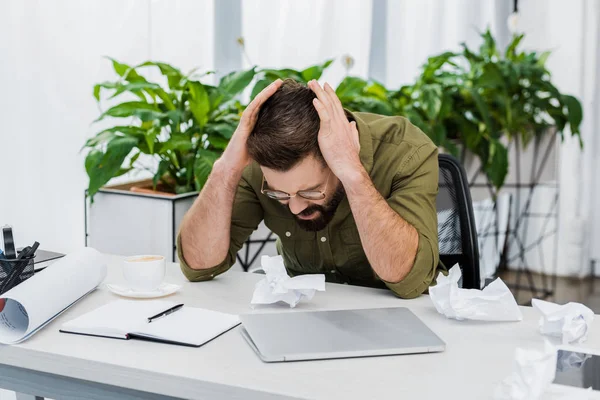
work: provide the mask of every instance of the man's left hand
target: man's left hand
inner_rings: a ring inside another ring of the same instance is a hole
[[[325,83],[323,89],[317,81],[313,80],[308,83],[309,88],[318,96],[313,103],[319,115],[321,123],[318,137],[319,147],[324,158],[329,167],[332,171],[340,180],[344,184],[345,180],[354,175],[362,169],[362,165],[359,156],[360,143],[355,121],[349,122],[341,103],[335,92],[329,84]]]

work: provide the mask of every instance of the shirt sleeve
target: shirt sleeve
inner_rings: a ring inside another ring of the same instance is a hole
[[[255,191],[251,185],[252,175],[257,172],[252,170],[253,166],[248,166],[245,170],[239,183],[234,201],[232,212],[232,218],[230,232],[230,246],[226,258],[219,264],[213,267],[207,269],[197,270],[190,267],[185,260],[184,253],[181,243],[181,234],[177,234],[177,249],[181,270],[188,280],[195,282],[209,280],[218,275],[228,270],[235,262],[237,253],[250,235],[258,226],[263,219],[263,209]]]
[[[418,247],[415,260],[410,272],[403,280],[397,283],[384,282],[396,295],[402,298],[414,298],[424,293],[435,280],[439,259],[436,201],[438,190],[439,171],[437,147],[431,142],[420,146],[403,164],[393,180],[392,191],[387,201],[390,207],[408,223],[414,227],[418,234]]]

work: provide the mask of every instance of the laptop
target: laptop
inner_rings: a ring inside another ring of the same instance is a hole
[[[266,362],[277,362],[375,356],[441,352],[445,350],[445,343],[406,307],[391,308],[325,311],[245,314],[240,316],[242,324],[241,333],[260,358]]]

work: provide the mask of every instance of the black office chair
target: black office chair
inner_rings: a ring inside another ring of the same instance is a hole
[[[446,267],[450,268],[458,263],[462,271],[462,288],[481,288],[477,234],[471,196],[465,170],[455,157],[445,154],[440,154],[438,158],[439,162],[439,191],[436,201],[436,206],[438,218],[438,232],[440,259]]]

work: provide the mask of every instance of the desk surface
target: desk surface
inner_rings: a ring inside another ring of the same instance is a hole
[[[131,389],[185,398],[259,398],[282,397],[305,398],[383,398],[392,394],[394,398],[448,398],[481,399],[491,398],[495,385],[510,373],[516,346],[539,347],[543,339],[538,330],[538,314],[532,308],[522,307],[524,321],[507,323],[490,323],[449,320],[438,314],[427,296],[412,300],[400,300],[386,290],[327,284],[327,292],[318,292],[310,302],[300,303],[294,310],[280,305],[261,307],[253,310],[248,306],[255,284],[263,275],[230,271],[209,282],[188,283],[174,263],[168,266],[168,281],[183,284],[183,290],[168,299],[189,305],[231,313],[295,311],[407,306],[448,344],[444,353],[268,364],[261,361],[243,339],[238,327],[200,348],[192,348],[133,340],[127,341],[59,333],[58,328],[65,322],[118,297],[102,286],[22,345],[0,346],[0,364]],[[600,318],[595,319],[586,347],[600,350]],[[112,257],[106,282],[120,282],[120,257]]]

